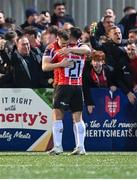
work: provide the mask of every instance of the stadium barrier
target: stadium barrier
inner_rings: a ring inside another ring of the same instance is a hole
[[[48,150],[53,146],[52,137],[52,112],[51,103],[48,98],[45,92],[45,89],[0,89],[0,140],[1,144],[0,149],[2,151],[44,151]],[[85,105],[83,112],[83,118],[85,122],[86,128],[86,133],[85,146],[87,151],[137,151],[137,102],[135,105],[131,105],[128,100],[126,96],[119,90],[113,93],[106,89],[95,89],[91,89],[91,94],[93,99],[95,103],[95,107],[92,114],[88,114]],[[70,112],[65,112],[64,122],[63,145],[64,150],[68,151],[72,150],[75,146],[73,130],[73,125]]]

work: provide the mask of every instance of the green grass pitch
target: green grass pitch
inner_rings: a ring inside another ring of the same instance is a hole
[[[90,152],[85,156],[68,156],[66,152],[62,155],[54,156],[50,156],[43,152],[0,152],[0,178],[6,179],[10,178],[27,179],[33,178],[46,179],[54,178],[65,179],[73,178],[71,179],[90,178],[118,178],[129,179],[133,178],[137,178],[137,152]]]

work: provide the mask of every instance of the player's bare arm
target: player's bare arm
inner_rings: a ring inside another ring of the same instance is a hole
[[[58,52],[63,56],[68,55],[70,53],[84,55],[82,54],[87,54],[91,53],[91,49],[86,45],[84,45],[86,44],[82,45],[79,47],[75,47],[63,48]]]
[[[43,56],[42,63],[42,70],[45,71],[51,71],[57,68],[62,67],[68,67],[71,65],[71,61],[70,63],[65,57],[61,62],[54,63],[51,63],[51,58],[48,56]]]

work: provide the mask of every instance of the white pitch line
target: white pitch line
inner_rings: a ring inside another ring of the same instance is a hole
[[[135,168],[133,167],[137,167],[137,164],[132,164],[130,167],[129,164],[126,165],[124,163],[123,165],[119,164],[118,167],[116,166],[118,165],[113,164],[115,165],[106,165],[108,164],[102,165],[93,165],[95,166],[89,165],[81,165],[77,164],[75,165],[67,165],[67,167],[93,167],[91,168],[98,167],[104,167],[102,166],[109,167],[115,167],[119,168],[120,167],[128,167],[129,169],[129,167]],[[37,165],[0,165],[0,167],[40,167]],[[51,165],[53,166],[49,165],[48,168],[50,168],[55,166],[58,167],[64,167],[64,165],[60,165],[54,164],[56,165]]]
[[[38,165],[14,165],[10,164],[12,165],[0,165],[0,167],[35,167],[33,166],[38,167]]]
[[[90,156],[95,155],[100,156],[107,155],[118,156],[116,155],[120,156],[124,156],[126,155],[129,156],[137,156],[137,152],[87,152],[87,155],[92,155]],[[18,155],[27,156],[31,155],[29,156],[43,156],[47,155],[46,152],[42,151],[44,152],[0,152],[0,156],[7,156],[5,155],[9,156],[12,155],[10,156],[14,155],[12,156]],[[64,152],[63,156],[64,155],[66,155],[71,152]]]

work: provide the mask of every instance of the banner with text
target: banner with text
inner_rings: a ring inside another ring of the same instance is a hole
[[[85,144],[86,150],[91,151],[137,151],[137,103],[133,104],[135,105],[130,104],[126,96],[119,90],[113,93],[106,89],[105,89],[93,88],[95,89],[91,89],[91,95],[94,101],[95,105],[95,107],[92,114],[88,114],[86,108],[87,107],[84,107],[83,116],[84,121],[86,125],[86,135]],[[75,146],[73,131],[73,125],[71,120],[71,115],[70,113],[66,113],[64,123],[64,127],[65,131],[64,132],[63,141],[64,149],[69,150],[67,149],[72,150]]]
[[[46,92],[46,89],[0,89],[0,140],[1,144],[0,149],[2,151],[46,151],[53,147],[52,136],[52,111],[51,107],[52,101],[52,92]],[[113,93],[106,89],[98,89],[94,88],[96,89],[91,89],[91,95],[95,103],[95,107],[92,114],[88,114],[85,105],[83,112],[83,118],[86,125],[86,133],[85,146],[87,151],[137,151],[137,104],[133,105],[130,104],[126,96],[119,90]],[[72,150],[75,146],[72,118],[71,113],[67,111],[64,118],[63,147],[66,151]]]
[[[52,144],[52,143],[51,134],[52,136],[51,129],[52,125],[51,112],[52,111],[48,104],[43,100],[37,94],[34,90],[30,89],[0,89],[0,141],[1,143],[0,150],[21,151],[45,151],[51,148]]]

